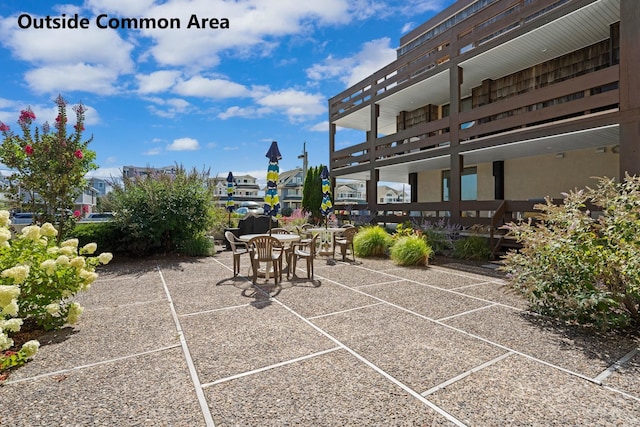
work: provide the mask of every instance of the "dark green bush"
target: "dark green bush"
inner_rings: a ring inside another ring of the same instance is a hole
[[[393,241],[391,235],[385,231],[385,229],[380,226],[370,226],[361,228],[355,236],[353,242],[356,255],[363,257],[382,257],[387,256],[389,247],[392,245]]]
[[[288,207],[283,207],[281,210],[281,215],[284,217],[289,217],[292,215],[293,211],[293,209],[292,208],[287,206]]]
[[[109,194],[107,206],[116,213],[114,223],[121,237],[124,246],[132,255],[143,255],[159,250],[166,252],[179,251],[195,239],[202,235],[212,227],[214,211],[212,197],[206,183],[206,174],[195,171],[187,172],[182,167],[178,167],[175,175],[162,173],[141,177],[125,178],[122,186],[116,186],[113,192]]]
[[[542,212],[538,223],[508,224],[507,229],[524,245],[520,251],[507,254],[504,259],[504,268],[513,287],[521,291],[529,300],[534,311],[569,321],[595,326],[601,329],[621,329],[631,326],[637,328],[640,322],[640,177],[627,177],[623,183],[616,183],[613,179],[599,178],[598,188],[576,191],[566,194],[562,205],[556,206],[549,200],[535,207]],[[585,208],[588,201],[603,211],[595,220]]]
[[[405,266],[416,265],[424,265],[428,264],[428,259],[434,252],[423,237],[416,234],[399,237],[395,242],[391,248],[390,253],[391,258],[396,264]]]
[[[453,257],[460,259],[472,260],[476,260],[480,261],[488,259],[491,252],[489,248],[487,239],[483,237],[475,235],[469,235],[471,236],[463,237],[453,242]]]
[[[213,241],[203,234],[194,236],[194,238],[185,241],[179,249],[179,252],[185,255],[190,256],[197,257],[204,256],[208,256],[212,255],[214,249],[214,245]]]
[[[79,241],[79,247],[81,247],[92,242],[96,243],[101,253],[102,252],[109,252],[116,253],[121,251],[119,240],[120,240],[119,236],[120,234],[116,226],[113,222],[99,222],[97,223],[76,223],[73,229],[69,230],[67,234],[67,238],[77,238]]]

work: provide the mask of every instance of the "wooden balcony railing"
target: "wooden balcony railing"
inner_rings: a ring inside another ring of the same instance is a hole
[[[460,140],[468,140],[472,138],[529,126],[559,118],[586,113],[608,107],[616,108],[619,98],[619,90],[615,89],[597,94],[591,96],[591,91],[618,81],[619,77],[619,66],[616,65],[526,93],[482,106],[460,114],[460,123],[474,123],[474,125],[460,130]],[[539,105],[561,99],[568,98],[553,105],[539,107]],[[572,94],[574,99],[569,99]]]
[[[411,85],[417,79],[422,78],[428,72],[435,74],[441,66],[449,60],[472,50],[481,44],[499,37],[511,30],[531,22],[573,1],[567,0],[538,0],[529,2],[522,0],[511,3],[506,7],[504,2],[495,2],[458,24],[446,30],[429,40],[419,47],[406,53],[393,62],[372,75],[329,100],[330,120],[335,120],[365,105],[373,99],[402,89]],[[503,13],[510,9],[512,5],[513,9],[511,13]]]

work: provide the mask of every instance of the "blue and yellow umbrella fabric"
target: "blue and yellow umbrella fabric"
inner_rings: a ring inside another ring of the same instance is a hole
[[[327,219],[329,214],[333,212],[333,207],[331,199],[331,189],[330,184],[329,173],[327,167],[323,166],[321,173],[322,191],[323,195],[320,210],[323,216],[325,216],[325,223],[327,223]]]
[[[235,204],[233,199],[234,191],[234,186],[235,180],[233,175],[231,171],[230,171],[226,179],[227,183],[227,195],[226,208],[229,212],[233,212],[235,208]]]
[[[264,215],[274,216],[278,214],[280,208],[279,197],[277,190],[277,185],[279,173],[279,167],[278,162],[282,157],[279,151],[278,146],[276,141],[273,141],[266,155],[269,160],[269,164],[267,172],[267,188],[265,194]]]
[[[227,181],[227,195],[226,208],[229,213],[228,226],[231,227],[231,212],[233,212],[235,208],[235,204],[233,199],[235,179],[231,171],[230,171],[226,179]]]

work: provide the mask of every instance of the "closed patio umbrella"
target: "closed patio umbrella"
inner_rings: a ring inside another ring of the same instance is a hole
[[[264,214],[272,217],[278,214],[280,207],[279,198],[277,188],[277,184],[279,173],[279,167],[278,162],[282,157],[276,141],[273,141],[266,155],[269,159],[269,163],[267,173],[267,188],[265,194]],[[271,217],[269,220],[269,229],[271,229]]]
[[[235,204],[233,199],[235,179],[231,171],[230,171],[226,179],[227,181],[227,195],[226,208],[228,212],[228,227],[231,228],[231,221],[230,217],[235,208]]]
[[[323,168],[321,172],[322,192],[323,195],[320,209],[322,214],[325,218],[325,227],[328,227],[328,217],[333,211],[333,207],[331,199],[331,192],[329,174],[327,166],[323,166]]]

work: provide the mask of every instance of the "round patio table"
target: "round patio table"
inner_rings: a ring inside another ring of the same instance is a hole
[[[320,244],[318,252],[321,255],[333,255],[334,249],[335,234],[339,234],[343,232],[346,228],[336,227],[317,227],[313,228],[310,228],[303,230],[307,233],[318,233],[320,236]]]
[[[271,234],[270,236],[275,238],[281,242],[286,247],[290,246],[292,242],[293,243],[301,240],[301,236],[294,234],[275,234]],[[239,236],[238,239],[242,241],[247,242],[251,240],[252,238],[260,236],[269,236],[268,233],[261,233],[259,234],[248,234]],[[266,269],[262,268],[257,271],[260,276],[266,276]],[[288,264],[288,260],[285,256],[286,265],[283,268],[283,273],[286,273],[289,267]],[[271,269],[269,273],[273,272]]]

